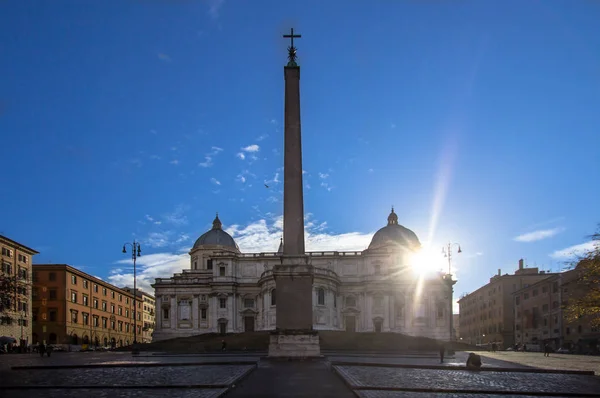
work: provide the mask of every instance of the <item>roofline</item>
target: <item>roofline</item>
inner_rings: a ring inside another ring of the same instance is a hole
[[[513,295],[536,286],[544,282],[548,282],[547,278],[548,279],[561,276],[564,273],[549,273],[545,274],[549,277],[545,278],[544,278],[526,287],[524,287],[515,291],[510,294],[514,294]]]
[[[22,250],[26,252],[31,255],[39,254],[39,252],[31,248],[13,240],[5,236],[1,235],[0,236],[0,241],[4,240],[8,243],[18,247]]]
[[[74,267],[67,264],[61,263],[56,264],[33,264],[32,266],[34,272],[36,267],[40,268],[42,267],[55,268],[63,268],[67,271],[77,274],[82,277],[99,284],[112,286],[110,288],[123,293],[133,298],[134,294],[126,291],[119,287],[108,282],[91,275],[80,270]]]

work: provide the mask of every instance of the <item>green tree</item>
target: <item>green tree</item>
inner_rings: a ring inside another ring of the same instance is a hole
[[[17,289],[19,283],[16,276],[11,275],[3,273],[0,273],[0,319],[3,323],[13,319],[15,306],[16,305],[15,301]]]
[[[593,247],[578,257],[574,264],[574,268],[570,272],[573,276],[573,280],[568,284],[573,287],[569,289],[569,293],[567,301],[563,307],[566,321],[570,323],[585,318],[589,319],[591,326],[596,327],[600,327],[600,223],[597,232],[591,236]]]

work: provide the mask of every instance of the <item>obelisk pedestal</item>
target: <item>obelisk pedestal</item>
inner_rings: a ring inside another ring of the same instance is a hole
[[[320,356],[319,335],[313,328],[312,300],[313,280],[313,268],[305,252],[303,194],[302,161],[299,82],[300,78],[300,69],[296,62],[296,50],[293,44],[293,39],[301,36],[293,34],[293,29],[291,35],[283,35],[292,39],[292,44],[288,49],[288,64],[284,67],[285,85],[284,144],[284,188],[283,251],[280,264],[276,265],[273,270],[276,286],[276,330],[270,335],[269,357],[303,358]]]

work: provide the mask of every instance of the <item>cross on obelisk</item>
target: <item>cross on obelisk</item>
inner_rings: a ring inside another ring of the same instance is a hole
[[[288,62],[284,69],[285,84],[284,123],[284,187],[283,250],[280,256],[281,262],[272,269],[276,285],[276,331],[271,337],[269,348],[269,356],[286,357],[304,357],[320,355],[318,334],[312,330],[313,322],[312,306],[313,268],[305,252],[302,159],[300,104],[300,68],[296,63],[296,50],[292,39],[302,37],[291,30],[291,34],[282,36],[291,39],[291,45],[288,49]]]

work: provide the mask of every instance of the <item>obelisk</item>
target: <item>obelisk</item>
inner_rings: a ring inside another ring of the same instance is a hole
[[[276,286],[276,331],[270,336],[269,357],[312,357],[320,355],[318,334],[313,329],[312,299],[313,279],[313,268],[305,252],[301,131],[300,108],[300,68],[297,63],[296,49],[293,42],[294,38],[301,38],[291,30],[291,35],[284,35],[284,38],[291,38],[291,44],[288,48],[288,64],[284,67],[285,89],[284,122],[284,191],[283,250],[280,263],[274,267],[274,275]]]

